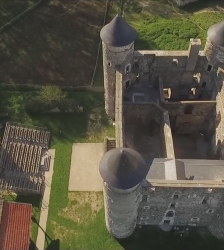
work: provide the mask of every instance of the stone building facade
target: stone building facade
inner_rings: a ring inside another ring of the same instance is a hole
[[[100,164],[100,171],[104,184],[105,219],[109,232],[117,238],[126,238],[134,231],[135,226],[156,225],[165,231],[172,230],[174,226],[203,226],[208,228],[210,232],[220,239],[224,239],[224,160],[224,129],[223,125],[224,113],[224,87],[224,22],[209,27],[207,40],[204,50],[201,50],[201,39],[190,39],[188,51],[134,51],[134,41],[136,34],[121,16],[117,16],[102,29],[104,75],[105,93],[105,106],[107,113],[115,122],[117,148],[109,151],[104,155]]]

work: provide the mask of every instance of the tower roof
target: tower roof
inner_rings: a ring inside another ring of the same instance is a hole
[[[220,23],[214,25],[209,28],[207,33],[208,37],[212,43],[213,45],[218,46],[224,47],[224,21]]]
[[[103,157],[100,163],[99,171],[104,181],[111,186],[115,188],[122,189],[127,189],[131,188],[135,186],[139,183],[145,178],[147,174],[149,169],[142,156],[136,151],[132,149],[128,148],[116,148],[107,152]]]
[[[135,29],[126,22],[122,16],[118,15],[116,15],[111,22],[106,25],[101,29],[100,36],[103,42],[108,45],[116,47],[122,47],[132,43],[136,38],[137,37],[137,33]]]

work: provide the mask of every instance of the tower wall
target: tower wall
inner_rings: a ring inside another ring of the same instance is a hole
[[[129,80],[130,76],[131,75],[126,74],[125,73],[125,68],[128,64],[132,65],[134,54],[134,43],[132,43],[126,46],[120,47],[115,47],[109,46],[102,42],[103,48],[103,58],[104,78],[105,100],[105,107],[107,115],[113,119],[115,119],[115,99],[116,77],[116,70],[121,71],[124,75],[123,81],[124,80],[125,81]]]
[[[134,232],[137,220],[139,203],[140,203],[141,193],[141,185],[139,184],[131,189],[123,190],[113,188],[104,182],[103,188],[104,198],[105,212],[105,216],[106,226],[108,230],[114,237],[119,238],[125,238],[129,236]]]
[[[223,67],[224,65],[224,48],[219,46],[214,46],[211,42],[209,38],[207,38],[207,39],[204,51],[206,58],[207,56],[208,64],[212,66],[211,72],[212,71],[217,71],[219,67]]]

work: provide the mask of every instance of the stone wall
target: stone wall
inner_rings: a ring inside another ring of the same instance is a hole
[[[174,2],[179,6],[184,6],[190,3],[192,3],[200,0],[173,0],[173,2]]]
[[[169,219],[173,220],[173,225],[187,225],[194,224],[198,226],[208,226],[217,216],[220,205],[223,201],[224,195],[224,189],[198,188],[182,188],[160,187],[154,187],[150,186],[150,184],[146,182],[142,187],[142,200],[139,207],[138,215],[138,219],[137,223],[140,224],[158,225],[163,224],[163,219]],[[173,211],[174,215],[169,218],[165,215],[169,211]]]
[[[123,83],[122,78],[123,80],[123,76],[120,72],[116,71],[116,91],[115,110],[115,126],[116,142],[116,146],[119,147],[123,147],[124,145],[124,140],[123,135],[124,137],[123,124]]]
[[[161,137],[161,141],[163,149],[164,154],[165,156],[163,157],[173,159],[175,158],[173,142],[172,135],[169,118],[169,115],[167,111],[164,111],[163,114],[163,118],[161,122],[160,129],[161,127],[161,135],[164,135],[162,136]]]
[[[102,43],[103,51],[103,62],[104,78],[105,100],[105,106],[106,112],[111,119],[115,119],[115,97],[116,75],[116,70],[117,70],[122,73],[123,73],[123,80],[126,81],[130,79],[130,75],[129,74],[125,74],[125,67],[133,62],[134,48],[134,43],[128,45],[123,47],[115,47],[109,46],[104,43]]]
[[[216,102],[214,101],[183,101],[181,102],[165,102],[161,103],[161,105],[164,109],[168,111],[170,116],[183,115],[184,115],[188,107],[190,106],[192,107],[191,110],[192,120],[194,115],[197,116],[213,117],[212,116],[216,106]]]
[[[120,190],[113,188],[109,186],[104,182],[103,189],[104,196],[105,216],[106,226],[108,230],[114,237],[121,238],[125,238],[131,235],[135,229],[137,218],[138,209],[140,201],[141,195],[140,196],[141,189],[141,185],[138,185],[130,189],[126,190]]]
[[[201,74],[204,70],[205,65],[207,61],[203,51],[200,51],[198,55],[194,55],[197,59],[197,61],[194,70],[186,72],[187,66],[189,69],[189,64],[188,61],[195,60],[189,57],[192,50],[188,51],[135,51],[135,63],[139,62],[138,63],[140,81],[143,76],[147,73],[150,84],[157,85],[158,83],[158,76],[162,76],[164,79],[164,87],[166,88],[170,87],[179,86],[182,84],[187,84],[192,87],[198,87],[198,82],[194,80],[194,74]]]
[[[221,158],[219,159],[224,159],[224,144],[223,146],[224,140],[224,90],[223,86],[224,80],[224,71],[220,68],[218,71],[215,81],[216,84],[213,93],[213,98],[217,103],[216,108],[214,111],[214,115],[216,118],[214,123],[210,123],[210,127],[215,126],[215,132],[212,138],[212,142],[211,144],[212,150],[214,155],[216,155]]]

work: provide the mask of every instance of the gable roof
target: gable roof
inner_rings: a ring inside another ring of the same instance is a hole
[[[30,227],[32,211],[32,205],[30,204],[26,204],[11,202],[4,202],[3,204],[2,217],[0,228],[0,249],[3,250],[29,250],[30,240]]]

